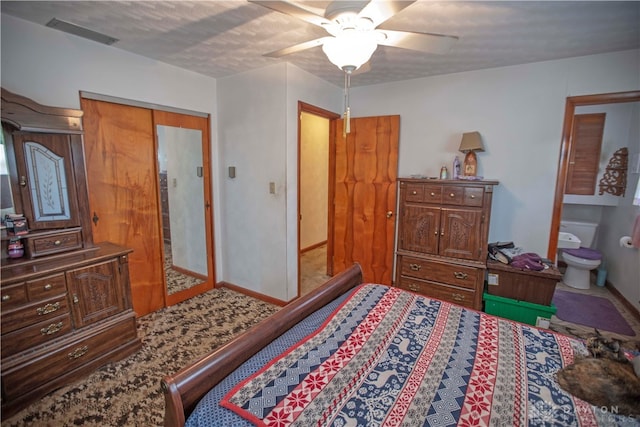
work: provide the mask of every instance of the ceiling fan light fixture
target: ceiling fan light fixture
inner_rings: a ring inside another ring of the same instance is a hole
[[[343,71],[346,67],[353,67],[357,69],[369,60],[377,48],[377,35],[372,31],[345,30],[334,38],[328,40],[323,44],[322,48],[328,59],[335,65]]]

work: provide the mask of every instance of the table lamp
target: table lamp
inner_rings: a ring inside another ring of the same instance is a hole
[[[464,160],[462,174],[464,176],[477,176],[477,162],[476,151],[484,151],[482,141],[479,132],[473,132],[463,133],[459,151],[466,153]]]

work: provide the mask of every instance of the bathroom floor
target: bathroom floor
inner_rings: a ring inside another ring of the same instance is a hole
[[[602,331],[603,335],[617,338],[626,343],[628,347],[640,349],[640,319],[607,288],[595,285],[595,275],[592,275],[592,282],[590,288],[586,290],[572,288],[559,281],[555,288],[557,289],[602,297],[609,299],[625,319],[629,325],[635,332],[635,336],[629,336],[608,332]],[[564,334],[581,338],[586,338],[594,333],[594,329],[590,327],[564,321],[558,318],[554,315],[551,319],[550,329]]]

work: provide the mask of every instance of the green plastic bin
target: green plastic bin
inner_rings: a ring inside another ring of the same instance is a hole
[[[547,306],[503,297],[489,294],[485,292],[483,296],[485,303],[485,313],[529,324],[535,326],[538,317],[549,319],[556,313],[557,309],[553,304]]]

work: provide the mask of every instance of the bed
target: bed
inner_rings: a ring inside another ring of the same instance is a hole
[[[576,354],[587,354],[583,341],[387,286],[363,283],[359,265],[354,265],[311,293],[293,302],[222,347],[162,381],[165,403],[165,426],[334,425],[338,426],[409,425],[636,425],[636,420],[616,414],[616,408],[597,408],[562,391],[554,376],[561,367],[571,364]]]

